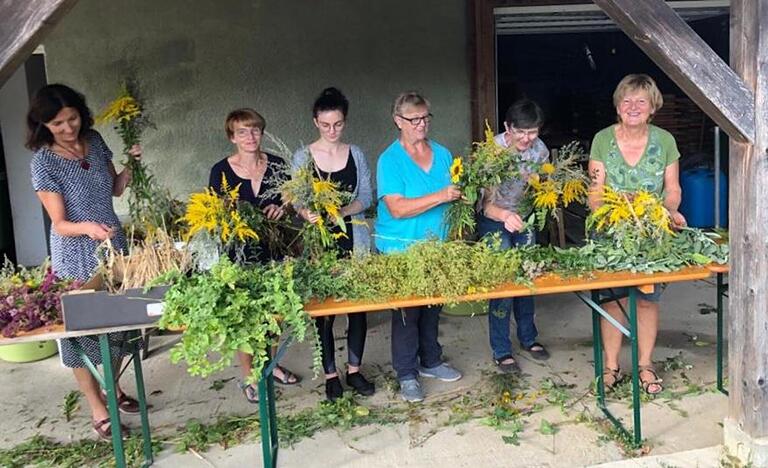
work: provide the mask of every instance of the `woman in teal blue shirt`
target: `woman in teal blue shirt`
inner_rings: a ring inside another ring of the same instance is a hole
[[[431,116],[429,102],[417,92],[406,92],[397,97],[393,106],[393,121],[400,131],[399,137],[379,157],[377,168],[377,185],[379,202],[375,227],[375,246],[384,254],[405,250],[410,244],[432,238],[445,239],[444,213],[449,203],[461,197],[460,191],[450,181],[451,154],[447,149],[427,137]],[[411,402],[423,401],[424,394],[418,379],[419,375],[451,382],[461,378],[461,373],[442,361],[442,349],[437,339],[440,307],[423,306],[392,311],[392,360],[400,385],[402,399]]]

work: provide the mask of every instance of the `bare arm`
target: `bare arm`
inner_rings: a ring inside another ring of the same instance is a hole
[[[429,210],[441,204],[450,202],[460,198],[461,194],[460,190],[454,185],[450,185],[445,188],[437,192],[420,197],[411,198],[407,198],[399,194],[387,195],[382,198],[392,216],[397,219],[414,217]]]
[[[590,185],[590,189],[588,195],[588,206],[593,211],[603,204],[602,199],[602,192],[606,176],[604,164],[602,162],[594,160],[590,160],[588,164],[588,173],[592,181]]]
[[[686,220],[678,210],[681,200],[682,191],[679,181],[679,162],[674,162],[666,167],[664,174],[664,205],[669,212],[674,226],[679,227],[686,225]]]
[[[36,192],[51,220],[52,224],[52,229],[58,234],[65,237],[70,237],[87,236],[95,240],[103,240],[113,237],[114,233],[113,228],[103,224],[92,222],[71,222],[66,219],[66,211],[63,198],[61,194],[53,192],[38,191]]]

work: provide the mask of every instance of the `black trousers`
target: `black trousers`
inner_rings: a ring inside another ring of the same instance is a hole
[[[354,366],[360,366],[364,349],[367,331],[367,313],[348,314],[347,346],[348,354],[348,364]],[[321,344],[323,368],[326,374],[334,373],[337,371],[335,363],[335,342],[333,332],[333,325],[335,320],[335,316],[317,317],[315,321],[319,335]]]

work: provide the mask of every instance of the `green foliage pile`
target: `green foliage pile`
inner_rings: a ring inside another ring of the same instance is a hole
[[[373,255],[349,260],[344,267],[342,277],[350,286],[349,299],[381,300],[414,296],[431,297],[441,296],[451,300],[459,296],[487,290],[504,283],[512,282],[517,279],[521,260],[519,252],[513,249],[499,250],[497,241],[481,242],[472,244],[459,241],[447,242],[430,241],[414,244],[404,252],[385,255]]]
[[[265,264],[247,268],[234,264],[224,256],[210,271],[187,275],[172,273],[160,280],[172,285],[165,297],[164,312],[160,322],[160,327],[185,330],[181,342],[171,350],[171,360],[175,363],[182,359],[187,362],[190,374],[204,377],[230,366],[235,353],[239,351],[253,355],[253,370],[247,381],[253,383],[257,382],[268,359],[268,351],[284,330],[288,330],[292,337],[303,342],[312,320],[304,310],[302,298],[296,290],[293,274],[293,262]]]

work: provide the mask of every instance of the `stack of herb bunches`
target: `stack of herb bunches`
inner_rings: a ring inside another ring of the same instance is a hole
[[[40,327],[62,323],[61,306],[60,297],[62,293],[78,287],[79,283],[66,280],[60,280],[56,278],[47,262],[36,268],[28,269],[21,267],[14,267],[7,259],[0,272],[0,328],[4,337],[14,337],[20,332],[33,330]]]

